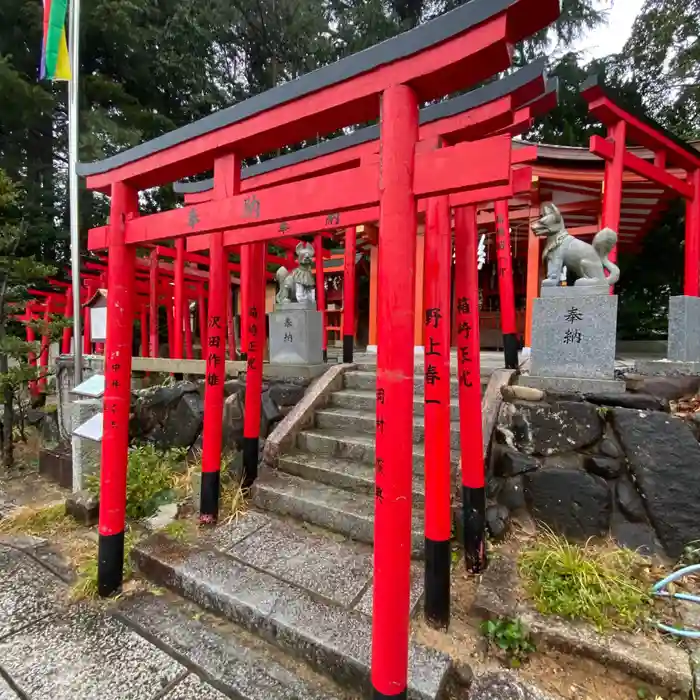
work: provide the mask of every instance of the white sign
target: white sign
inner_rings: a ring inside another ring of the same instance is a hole
[[[107,310],[106,306],[90,307],[90,326],[91,338],[93,342],[104,342],[106,339],[106,330]]]
[[[74,436],[88,439],[93,441],[100,442],[102,441],[103,433],[103,412],[99,412],[73,431]]]
[[[74,394],[91,398],[100,398],[104,395],[105,387],[105,376],[100,374],[95,374],[78,385],[72,390]]]

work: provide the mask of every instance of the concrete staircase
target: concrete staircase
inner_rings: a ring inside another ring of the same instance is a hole
[[[344,388],[332,394],[329,406],[315,413],[315,426],[300,433],[294,450],[281,456],[277,470],[265,469],[253,488],[253,503],[262,510],[295,518],[369,544],[373,542],[376,364],[366,359],[360,361],[355,369],[344,374]],[[424,456],[424,389],[423,366],[418,363],[415,376],[413,450],[414,475],[413,484],[414,513],[413,518],[413,555],[419,559],[423,554]],[[454,370],[451,382],[451,441],[453,464],[459,460],[458,385]],[[487,369],[482,374],[482,394],[490,373]]]

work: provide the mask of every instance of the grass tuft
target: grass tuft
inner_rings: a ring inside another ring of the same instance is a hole
[[[64,503],[60,503],[36,508],[26,507],[18,509],[6,517],[0,520],[0,533],[7,534],[24,534],[37,537],[50,538],[54,536],[61,535],[77,530],[80,526],[73,518],[66,514]]]
[[[600,631],[615,629],[636,629],[643,623],[649,612],[652,600],[639,555],[629,550],[609,547],[595,547],[589,542],[584,545],[573,544],[547,530],[532,547],[521,554],[519,566],[526,590],[541,613],[588,621]]]

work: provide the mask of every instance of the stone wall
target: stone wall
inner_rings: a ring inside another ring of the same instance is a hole
[[[669,413],[669,394],[644,393],[651,388],[642,383],[637,392],[618,395],[552,395],[521,387],[508,387],[494,436],[488,478],[488,520],[492,535],[498,536],[505,531],[511,518],[531,524],[533,519],[574,540],[611,534],[622,545],[649,553],[657,552],[677,559],[688,542],[700,539],[700,447],[694,425]]]

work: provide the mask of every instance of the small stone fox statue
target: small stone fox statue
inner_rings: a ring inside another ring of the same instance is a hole
[[[545,203],[542,207],[540,219],[532,224],[532,231],[537,237],[547,237],[543,258],[547,264],[547,276],[542,282],[543,286],[558,286],[564,266],[577,278],[573,286],[596,285],[613,285],[619,281],[620,269],[607,258],[616,244],[618,237],[616,232],[609,228],[605,228],[596,235],[591,244],[572,236],[567,232],[562,214],[554,203]],[[605,276],[604,270],[608,270],[609,276]]]
[[[316,303],[316,280],[313,272],[314,250],[312,244],[301,242],[295,248],[299,263],[297,267],[290,273],[283,265],[276,271],[276,278],[279,285],[279,291],[276,297],[277,304],[296,303]]]

